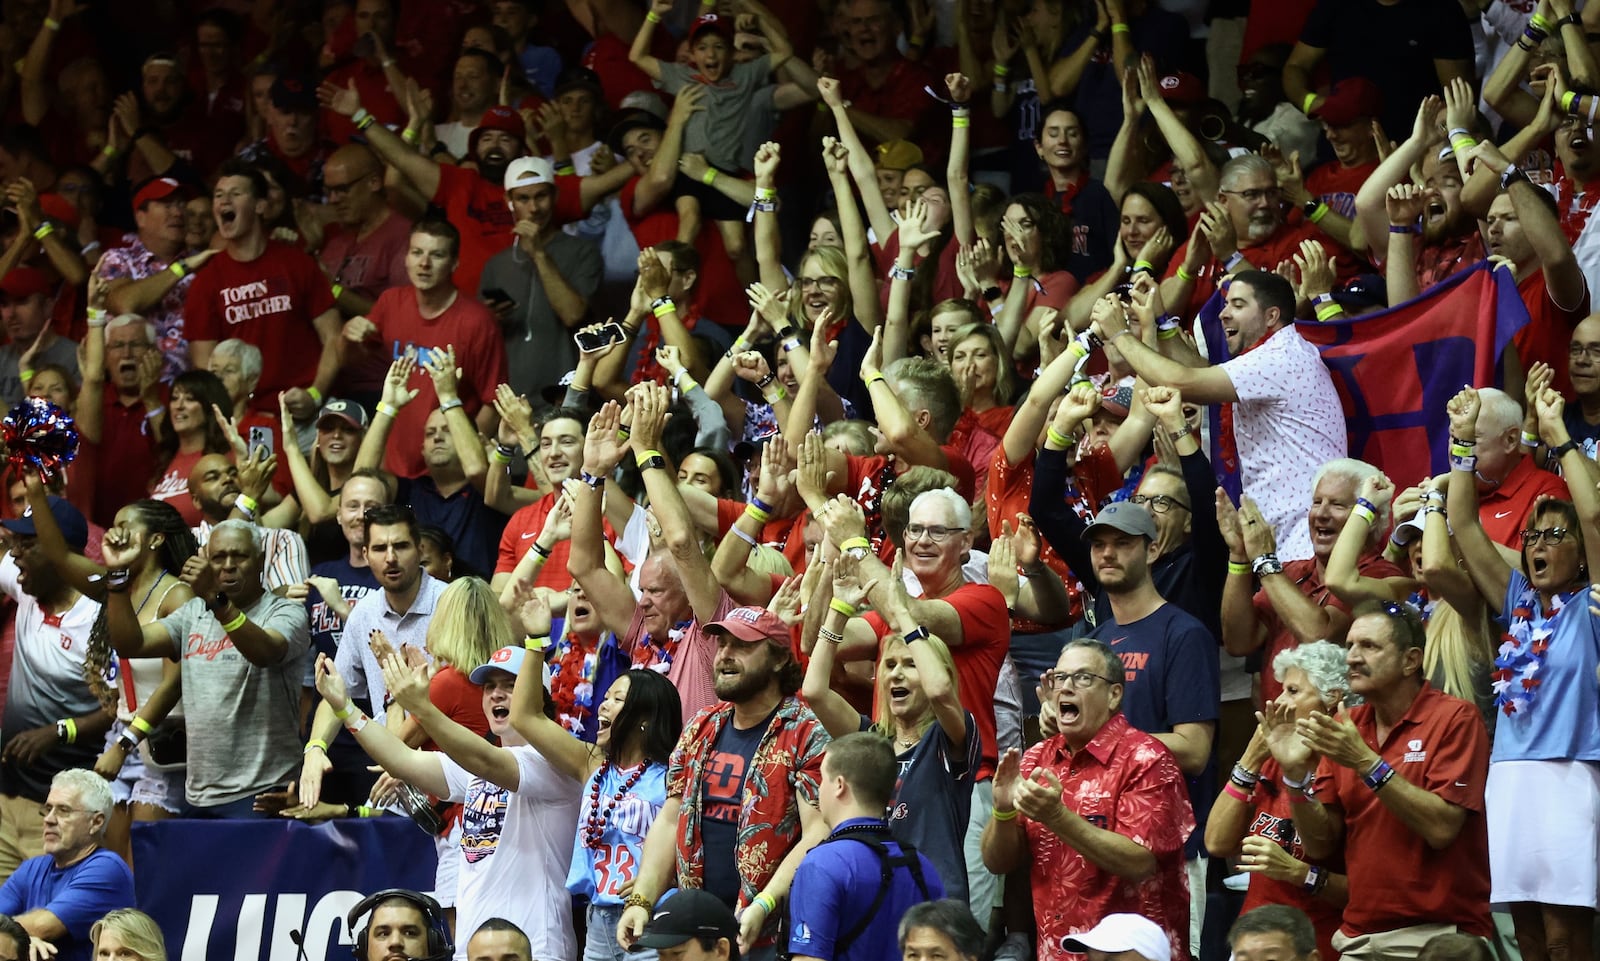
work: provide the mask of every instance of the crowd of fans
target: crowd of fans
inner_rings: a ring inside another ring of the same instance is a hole
[[[162,4],[21,0],[0,7],[0,404],[47,401],[71,415],[82,443],[64,471],[10,465],[0,575],[0,959],[165,958],[161,931],[134,907],[133,821],[410,816],[439,854],[434,890],[372,892],[348,919],[358,959],[870,958],[1353,961],[1589,961],[1600,878],[1600,585],[1600,320],[1588,315],[1600,274],[1599,3],[1553,0],[840,0],[766,7],[760,0],[277,0]],[[1448,428],[1449,469],[1435,477],[1385,476],[1348,426],[1354,404],[1297,324],[1342,324],[1415,299],[1485,261],[1528,314],[1511,337],[1472,344],[1494,381],[1413,400]]]

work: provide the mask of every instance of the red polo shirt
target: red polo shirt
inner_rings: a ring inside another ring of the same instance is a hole
[[[1263,647],[1260,672],[1261,680],[1261,697],[1263,702],[1277,698],[1283,689],[1276,679],[1272,664],[1280,652],[1298,647],[1299,642],[1277,614],[1265,590],[1258,590],[1253,599],[1258,622],[1266,626],[1269,635]],[[1285,562],[1283,575],[1296,585],[1303,594],[1320,607],[1331,607],[1348,614],[1350,608],[1329,590],[1323,581],[1324,571],[1318,568],[1313,558]],[[1368,553],[1359,561],[1358,570],[1362,576],[1380,579],[1402,576],[1401,570],[1378,554]]]
[[[1184,844],[1196,825],[1184,778],[1170,751],[1152,736],[1135,730],[1120,712],[1110,718],[1084,749],[1073,754],[1060,734],[1030,748],[1021,759],[1021,777],[1028,780],[1039,767],[1053,772],[1063,785],[1062,802],[1096,827],[1130,838],[1151,851],[1159,863],[1154,875],[1136,882],[1105,872],[1038,822],[1023,816],[1020,822],[1027,836],[1040,961],[1062,961],[1083,956],[1066,951],[1062,939],[1091,929],[1109,913],[1135,913],[1156,922],[1168,936],[1173,958],[1188,958],[1190,900],[1184,873]]]
[[[1520,532],[1524,529],[1536,500],[1545,494],[1564,500],[1570,499],[1570,493],[1562,478],[1535,465],[1531,457],[1522,456],[1517,464],[1501,483],[1491,491],[1480,494],[1479,516],[1481,524],[1491,540],[1514,550],[1521,549]]]
[[[1347,936],[1381,932],[1424,923],[1454,923],[1467,933],[1492,938],[1489,910],[1490,882],[1484,796],[1490,743],[1476,706],[1443,693],[1424,682],[1422,689],[1383,743],[1378,742],[1373,708],[1366,704],[1350,709],[1349,716],[1363,740],[1409,782],[1469,812],[1458,838],[1441,850],[1434,850],[1383,804],[1381,794],[1366,787],[1359,772],[1323,760],[1313,789],[1321,802],[1343,812],[1345,835],[1345,853],[1350,895],[1341,930]]]

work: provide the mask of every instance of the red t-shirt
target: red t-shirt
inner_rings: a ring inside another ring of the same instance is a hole
[[[378,123],[391,127],[406,122],[407,116],[399,101],[390,88],[385,70],[359,57],[332,71],[324,80],[346,90],[350,82],[354,81],[363,108],[376,118]],[[318,113],[323,133],[330,139],[338,143],[349,143],[357,137],[357,127],[346,117],[326,107]]]
[[[736,328],[742,327],[747,319],[747,304],[722,241],[720,231],[708,223],[702,226],[694,246],[701,259],[695,298],[704,308],[706,316],[719,325]],[[664,197],[649,211],[638,213],[635,207],[636,196],[641,177],[635,176],[626,183],[620,192],[619,201],[625,218],[641,250],[677,238],[679,219],[672,198]]]
[[[458,290],[477,292],[482,271],[489,258],[511,245],[513,220],[502,184],[489,181],[475,171],[448,164],[439,165],[439,183],[431,202],[445,210],[447,218],[461,232],[461,250],[453,281]],[[556,181],[557,192],[554,217],[558,225],[583,219],[586,214],[581,208],[580,178],[574,175],[557,175]]]
[[[375,300],[384,290],[409,283],[406,265],[412,221],[391,211],[382,223],[367,237],[358,240],[356,231],[336,222],[326,228],[324,245],[317,256],[325,274],[348,291]],[[342,396],[379,392],[391,359],[377,344],[346,344],[335,389]]]
[[[1332,211],[1348,218],[1355,217],[1355,196],[1364,182],[1377,169],[1376,161],[1347,168],[1334,159],[1317,166],[1305,177],[1305,187],[1312,196],[1330,207]]]
[[[1399,777],[1468,811],[1458,837],[1437,851],[1386,807],[1380,794],[1367,787],[1358,772],[1323,759],[1313,788],[1320,803],[1343,810],[1345,860],[1348,870],[1350,899],[1344,911],[1341,932],[1348,936],[1386,931],[1424,923],[1454,924],[1470,935],[1493,937],[1489,908],[1490,880],[1484,797],[1490,742],[1480,714],[1475,705],[1439,692],[1427,683],[1382,744],[1377,741],[1375,712],[1369,704],[1351,708],[1348,715],[1365,744],[1386,759]]]
[[[1282,684],[1274,677],[1273,662],[1280,652],[1298,647],[1299,642],[1278,615],[1263,588],[1252,598],[1258,622],[1266,627],[1268,636],[1262,649],[1260,673],[1262,701],[1276,699],[1282,691]],[[1285,562],[1283,576],[1295,584],[1302,593],[1319,607],[1331,607],[1348,614],[1350,608],[1329,590],[1323,581],[1324,573],[1313,558]],[[1358,562],[1358,572],[1365,577],[1380,579],[1402,576],[1400,569],[1377,553],[1367,553]]]
[[[482,303],[459,291],[453,303],[434,319],[423,318],[418,307],[415,287],[392,287],[380,296],[368,318],[377,328],[377,339],[393,357],[415,347],[420,360],[424,352],[453,345],[461,372],[457,392],[469,417],[475,417],[482,406],[492,400],[496,386],[509,380],[504,344],[495,318]],[[439,402],[430,376],[420,368],[413,373],[411,384],[418,392],[417,397],[400,409],[395,419],[384,463],[386,469],[400,477],[417,477],[427,472],[422,450],[424,424]]]
[[[1537,361],[1546,362],[1554,371],[1553,388],[1569,398],[1573,395],[1568,368],[1568,346],[1574,328],[1589,314],[1589,295],[1586,289],[1580,303],[1571,309],[1562,309],[1550,297],[1542,270],[1536,270],[1518,284],[1518,290],[1527,308],[1530,319],[1528,324],[1518,330],[1512,340],[1525,371]]]
[[[918,135],[930,132],[917,129],[935,101],[924,92],[924,86],[939,90],[943,86],[921,65],[899,56],[881,84],[874,88],[861,67],[842,71],[839,75],[840,92],[843,99],[850,102],[855,109],[875,117],[913,121],[913,130],[908,139],[918,142],[926,155],[942,156],[946,143],[921,143],[931,138]],[[877,145],[873,138],[862,136],[868,147]]]
[[[238,262],[224,249],[194,275],[184,306],[184,334],[191,343],[239,338],[258,347],[262,353],[262,371],[256,393],[260,405],[277,411],[277,393],[296,387],[309,387],[314,382],[323,343],[312,321],[335,307],[329,281],[311,256],[285,242],[268,241],[265,252],[253,261]]]
[[[558,500],[558,491],[547,494],[537,501],[520,508],[509,518],[501,536],[494,573],[510,573],[523,558],[533,541],[542,532],[548,516]],[[552,548],[550,557],[541,567],[535,580],[536,586],[565,591],[573,582],[567,566],[570,553],[570,538],[556,543]],[[609,522],[602,517],[603,535],[608,542],[615,543],[616,535]]]
[[[1338,258],[1337,276],[1341,284],[1355,276],[1355,258],[1334,245],[1310,223],[1302,220],[1295,224],[1282,226],[1269,237],[1257,243],[1240,239],[1239,250],[1253,267],[1271,272],[1283,261],[1291,258],[1298,253],[1300,242],[1311,239],[1321,245],[1329,256]],[[1222,263],[1213,258],[1198,271],[1189,304],[1185,307],[1169,304],[1168,308],[1189,317],[1197,314],[1216,288],[1216,280],[1224,274]],[[1186,240],[1170,259],[1166,277],[1174,277],[1186,258],[1187,246]]]
[[[1301,838],[1292,819],[1292,800],[1281,782],[1282,771],[1275,760],[1268,759],[1261,768],[1260,779],[1251,796],[1256,808],[1246,830],[1246,837],[1262,837],[1274,842],[1294,859],[1326,867],[1337,874],[1344,871],[1342,859],[1314,860],[1306,856]],[[1316,930],[1321,957],[1332,960],[1340,954],[1332,948],[1331,937],[1339,928],[1342,918],[1342,909],[1319,896],[1312,896],[1302,885],[1273,880],[1265,874],[1258,873],[1251,876],[1241,915],[1265,904],[1285,904],[1305,912]]]
[[[1514,550],[1521,549],[1520,533],[1528,522],[1534,505],[1538,498],[1547,495],[1564,500],[1570,500],[1570,493],[1564,479],[1535,465],[1532,457],[1523,456],[1501,483],[1488,492],[1480,494],[1479,515],[1482,526],[1491,540]]]
[[[1009,615],[1004,597],[997,589],[988,584],[964,583],[950,594],[936,599],[951,604],[960,618],[964,637],[960,645],[950,644],[950,650],[958,675],[961,704],[973,715],[983,745],[983,761],[975,776],[980,781],[992,776],[998,756],[994,704],[1000,666],[1009,648],[1010,638]],[[863,617],[880,641],[892,631],[877,612],[869,612]]]
[[[192,452],[176,454],[169,462],[163,474],[150,488],[149,497],[168,504],[179,512],[187,526],[197,527],[204,518],[189,491],[189,477],[198,461],[207,454],[204,450]]]

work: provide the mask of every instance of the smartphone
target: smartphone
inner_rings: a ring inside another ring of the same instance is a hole
[[[269,427],[258,426],[249,428],[247,458],[254,461],[258,456],[258,450],[265,450],[268,455],[274,453],[273,433]]]
[[[482,299],[487,302],[504,303],[508,303],[515,307],[517,302],[504,290],[499,288],[487,288],[482,293]]]
[[[619,323],[610,321],[596,329],[580,330],[573,336],[582,353],[590,353],[598,351],[610,345],[620,343],[626,340],[626,334]]]

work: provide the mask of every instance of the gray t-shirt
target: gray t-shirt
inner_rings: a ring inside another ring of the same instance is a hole
[[[237,649],[199,597],[157,622],[166,629],[181,663],[184,707],[188,736],[187,801],[201,807],[219,806],[241,800],[296,777],[302,757],[298,731],[300,690],[309,643],[309,623],[304,605],[266,592],[244,612],[255,625],[284,636],[288,646],[282,661],[270,667],[253,666]]]
[[[27,347],[12,344],[0,347],[0,401],[7,410],[22,400],[26,393],[20,377],[19,361],[21,352]],[[58,365],[69,371],[76,380],[79,376],[75,342],[63,337],[58,337],[32,360],[35,369],[50,364]]]
[[[699,83],[706,88],[700,102],[702,108],[691,116],[685,127],[682,152],[703,154],[709,164],[727,173],[737,173],[744,167],[740,159],[747,127],[752,122],[755,92],[768,84],[771,71],[771,55],[763,55],[752,61],[737,65],[716,84],[703,84],[693,67],[662,61],[658,86],[668,94],[675,94],[690,83]]]
[[[490,258],[481,274],[480,291],[500,289],[516,301],[516,310],[502,325],[511,386],[519,394],[537,399],[542,388],[553,385],[576,366],[577,352],[571,331],[562,322],[553,309],[531,258],[516,243]],[[603,271],[603,260],[595,242],[558,232],[545,247],[562,278],[583,298],[591,300],[598,289]]]

